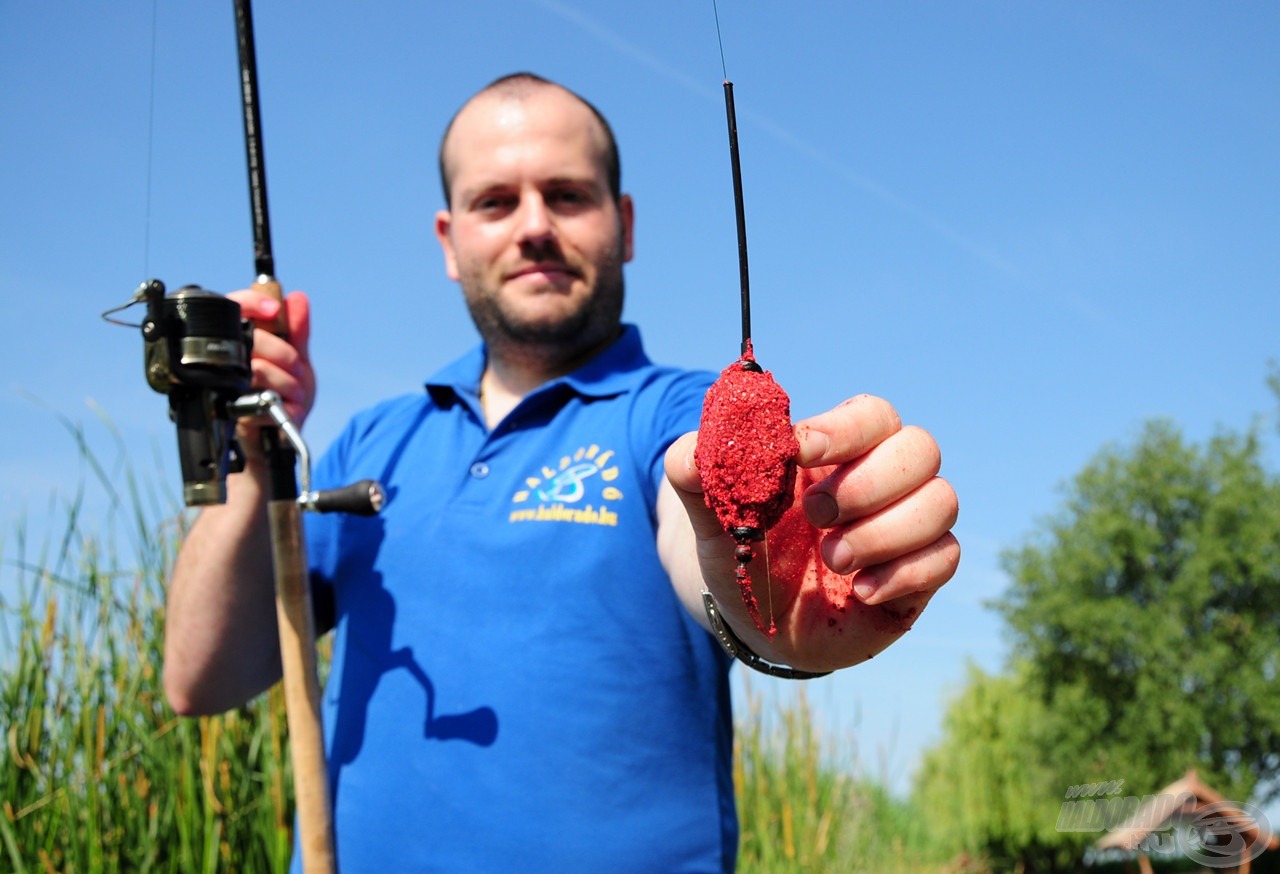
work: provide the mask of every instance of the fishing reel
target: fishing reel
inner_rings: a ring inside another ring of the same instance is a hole
[[[343,488],[321,492],[310,491],[310,452],[276,392],[250,392],[252,373],[250,363],[254,328],[252,322],[242,317],[239,304],[224,296],[190,284],[168,294],[163,283],[155,279],[142,283],[128,303],[102,314],[107,321],[141,329],[144,342],[144,372],[150,388],[169,397],[169,416],[176,426],[185,504],[192,507],[226,503],[226,476],[244,469],[244,457],[236,438],[236,422],[243,417],[269,417],[301,463],[301,488],[297,498],[300,508],[318,512],[333,511],[372,516],[382,508],[383,492],[377,483],[369,479]],[[113,314],[141,302],[146,304],[146,316],[139,326],[110,318]]]

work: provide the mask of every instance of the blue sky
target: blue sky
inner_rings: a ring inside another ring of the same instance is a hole
[[[1059,501],[1059,488],[1106,442],[1130,440],[1148,417],[1171,417],[1196,440],[1276,408],[1263,382],[1280,323],[1280,6],[1267,2],[724,2],[719,7],[728,73],[736,86],[751,258],[756,352],[791,394],[797,418],[864,391],[882,395],[937,437],[961,500],[962,569],[906,639],[868,665],[808,686],[809,697],[867,770],[902,787],[922,748],[937,737],[944,698],[962,678],[966,659],[995,669],[1006,651],[999,621],[981,605],[1005,586],[997,553],[1020,542]],[[355,409],[415,387],[475,339],[430,233],[440,199],[433,158],[441,127],[470,93],[505,72],[530,69],[580,90],[610,117],[622,147],[624,187],[637,199],[637,256],[628,273],[627,319],[639,323],[654,359],[717,370],[737,353],[737,258],[715,21],[710,2],[588,3],[583,0],[472,0],[466,3],[258,3],[255,9],[271,212],[280,280],[312,293],[320,399],[306,433],[321,450]],[[74,6],[0,1],[0,286],[7,328],[0,349],[0,525],[40,524],[51,493],[71,491],[83,471],[54,411],[86,422],[92,440],[111,446],[87,400],[109,413],[136,459],[164,458],[172,481],[176,465],[163,401],[142,382],[139,337],[97,318],[148,277],[230,291],[250,281],[252,262],[231,3],[160,2],[154,32],[154,115],[150,108],[153,4],[132,0]]]

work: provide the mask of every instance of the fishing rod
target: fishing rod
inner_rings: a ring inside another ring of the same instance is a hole
[[[226,476],[243,470],[245,457],[237,442],[236,429],[239,419],[270,420],[258,430],[268,470],[268,516],[285,700],[298,818],[298,842],[305,874],[332,874],[337,870],[321,719],[314,622],[301,511],[375,515],[385,501],[381,486],[370,479],[328,491],[312,491],[310,451],[275,391],[252,391],[251,353],[255,328],[234,300],[194,285],[169,293],[158,278],[143,282],[128,302],[102,314],[107,321],[141,329],[144,342],[144,371],[150,388],[168,396],[170,418],[176,425],[185,504],[198,507],[226,503]],[[250,290],[283,301],[271,246],[253,28],[250,0],[234,0],[254,248],[255,278]],[[146,314],[139,325],[118,320],[112,315],[137,304],[146,304]],[[287,322],[283,305],[276,318],[262,327],[287,340]]]
[[[237,35],[243,127],[250,196],[251,221],[253,234],[255,279],[250,289],[283,303],[282,287],[275,277],[275,267],[271,239],[258,85],[255,40],[250,0],[234,0]],[[288,340],[288,328],[283,305],[269,329],[274,334]]]
[[[315,643],[315,630],[297,482],[295,478],[295,449],[283,428],[262,427],[260,437],[270,472],[270,487],[267,511],[271,540],[281,661],[298,821],[298,842],[305,874],[331,874],[336,871],[332,816],[320,707],[320,691]],[[288,328],[281,285],[276,278],[271,241],[252,11],[250,0],[234,0],[244,133],[254,247],[255,279],[250,289],[282,303],[270,332],[288,340]]]

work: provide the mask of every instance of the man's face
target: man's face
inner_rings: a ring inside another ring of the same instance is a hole
[[[590,110],[562,89],[542,86],[518,98],[488,93],[472,101],[456,118],[444,153],[452,178],[450,209],[436,214],[436,232],[443,248],[448,276],[461,283],[467,304],[481,334],[490,343],[553,350],[568,359],[611,341],[620,321],[623,293],[622,265],[632,257],[632,206],[628,196],[613,200],[602,163],[604,135]]]

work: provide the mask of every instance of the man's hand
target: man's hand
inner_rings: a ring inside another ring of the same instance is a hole
[[[807,670],[829,670],[863,662],[888,646],[906,631],[934,593],[955,574],[961,552],[951,530],[959,511],[956,493],[938,474],[941,453],[931,435],[916,427],[903,428],[895,410],[885,400],[863,395],[795,425],[799,445],[796,503],[770,534],[751,565],[752,586],[767,621],[771,615],[779,631],[770,641],[748,617],[734,578],[734,543],[705,504],[693,454],[697,433],[684,435],[666,455],[666,474],[691,524],[701,581],[710,589],[737,635],[762,657]],[[680,592],[688,606],[691,592]]]
[[[309,300],[303,292],[293,291],[282,302],[255,292],[246,290],[229,293],[228,297],[240,304],[243,317],[252,319],[255,324],[251,365],[253,373],[252,387],[259,390],[272,390],[281,396],[287,413],[300,429],[314,403],[316,392],[316,377],[310,361],[308,348],[310,331]],[[242,421],[239,427],[239,442],[250,460],[259,458],[258,429],[270,421],[265,419]],[[269,328],[284,306],[289,335],[287,340],[270,333]]]
[[[164,669],[164,683],[170,703],[178,713],[189,715],[221,712],[241,704],[279,679],[281,673],[270,544],[266,514],[268,490],[258,431],[268,420],[239,420],[238,438],[250,467],[245,472],[227,478],[227,504],[203,508],[179,553],[167,596]],[[242,315],[255,321],[252,363],[254,388],[280,393],[290,417],[300,426],[311,409],[315,394],[315,376],[308,357],[309,304],[302,292],[291,292],[285,302],[289,341],[270,334],[268,327],[280,313],[281,302],[253,291],[236,291],[227,296],[240,304]]]

